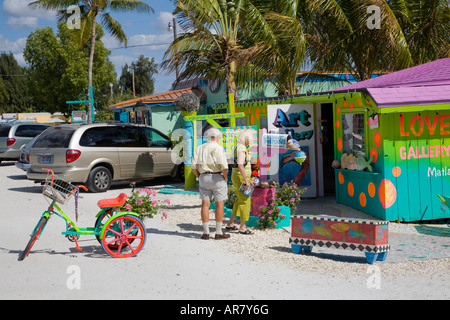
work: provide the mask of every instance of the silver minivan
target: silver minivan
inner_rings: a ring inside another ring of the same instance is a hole
[[[110,188],[112,181],[129,180],[143,180],[156,177],[181,175],[182,167],[174,164],[171,157],[172,149],[172,143],[166,135],[149,126],[123,123],[93,123],[95,124],[65,125],[54,126],[40,135],[30,152],[30,167],[27,172],[27,179],[41,181],[46,178],[47,173],[43,168],[52,169],[56,175],[63,176],[74,183],[86,185],[93,192],[104,192]]]
[[[42,123],[32,122],[27,122],[17,121],[12,124],[2,124],[0,127],[0,161],[11,160],[18,160],[20,155],[20,149],[36,136],[51,126],[51,125]]]

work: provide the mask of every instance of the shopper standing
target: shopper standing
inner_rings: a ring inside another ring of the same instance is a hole
[[[203,227],[203,231],[202,239],[207,240],[210,238],[209,223],[209,209],[213,195],[216,207],[215,213],[216,227],[215,239],[228,239],[230,235],[223,232],[222,227],[224,212],[224,202],[227,198],[227,183],[228,165],[225,153],[223,149],[218,143],[221,133],[216,127],[206,130],[205,135],[209,140],[197,148],[191,162],[191,167],[192,171],[199,180],[199,185],[200,197],[202,201],[201,210],[201,215]]]
[[[231,178],[233,186],[236,191],[236,200],[233,206],[231,217],[226,228],[229,230],[239,230],[239,233],[247,235],[254,234],[246,227],[245,223],[249,220],[251,205],[251,196],[245,196],[239,189],[243,183],[246,190],[251,186],[253,186],[253,181],[250,180],[251,176],[251,167],[248,150],[252,139],[252,130],[242,130],[237,137],[237,143],[234,149],[233,153],[236,164],[233,168]],[[236,216],[240,217],[240,224],[239,228],[233,224]]]

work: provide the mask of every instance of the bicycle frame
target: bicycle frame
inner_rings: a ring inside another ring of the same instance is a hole
[[[63,235],[75,236],[78,235],[98,235],[102,239],[104,235],[103,225],[105,225],[114,219],[121,216],[126,215],[132,215],[138,217],[140,216],[136,213],[130,212],[120,212],[116,209],[110,208],[103,208],[97,213],[95,217],[98,218],[101,216],[107,214],[111,209],[111,216],[105,223],[100,225],[100,221],[93,227],[78,227],[68,216],[61,208],[58,204],[52,201],[48,209],[42,215],[50,219],[53,214],[54,214],[63,219],[66,223],[66,231],[62,232]],[[33,230],[33,233],[36,228],[36,226]],[[55,207],[57,211],[54,210]],[[45,230],[43,228],[42,232]]]
[[[75,194],[75,216],[77,221],[78,213],[77,209],[78,191],[80,187],[88,191],[84,186],[74,186],[64,180],[54,180],[54,173],[49,169],[44,169],[51,173],[51,181],[49,175],[43,188],[43,194],[52,200],[46,211],[43,212],[31,235],[31,238],[19,257],[20,262],[28,255],[36,240],[40,237],[46,226],[50,218],[55,214],[66,222],[66,230],[62,232],[69,240],[75,242],[77,250],[82,251],[77,242],[80,235],[94,235],[101,244],[103,248],[110,256],[120,258],[129,257],[138,253],[145,244],[147,233],[144,226],[137,213],[129,212],[120,212],[119,208],[123,205],[127,198],[126,194],[122,193],[116,198],[101,200],[97,203],[101,210],[96,214],[96,221],[93,227],[79,227],[64,211],[58,203],[65,204],[71,195]]]

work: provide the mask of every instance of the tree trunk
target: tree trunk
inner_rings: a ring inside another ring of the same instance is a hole
[[[236,84],[236,62],[232,61],[226,71],[226,79],[227,93],[229,94],[233,94],[235,97],[235,99],[238,99],[238,92]]]
[[[89,61],[88,72],[88,100],[94,99],[91,96],[91,91],[90,89],[92,85],[93,75],[92,77],[93,67],[93,62],[95,49],[96,27],[96,20],[94,16],[91,37],[91,44]],[[93,103],[88,103],[87,112],[87,119],[88,123],[92,123],[93,122],[92,115],[93,110],[91,108],[93,107]]]

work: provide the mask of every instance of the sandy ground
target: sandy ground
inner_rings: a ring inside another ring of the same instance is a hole
[[[14,166],[13,162],[0,163],[0,195],[2,205],[0,211],[0,299],[182,299],[196,300],[205,299],[222,300],[285,299],[450,299],[450,258],[415,261],[385,262],[368,265],[364,259],[351,258],[337,258],[327,255],[294,255],[288,246],[289,234],[282,230],[258,231],[252,236],[232,234],[230,239],[220,241],[199,239],[202,232],[199,210],[200,202],[197,196],[159,194],[160,199],[170,199],[172,205],[166,210],[169,218],[163,221],[159,218],[145,220],[148,235],[145,247],[135,258],[115,259],[108,256],[93,236],[82,236],[79,242],[83,252],[75,250],[75,246],[60,234],[65,228],[65,222],[54,216],[49,222],[42,237],[37,241],[28,257],[23,261],[18,261],[18,256],[27,244],[31,232],[48,203],[41,193],[41,187],[26,179],[24,172]],[[93,226],[98,208],[96,204],[99,199],[115,197],[122,192],[130,193],[129,183],[117,183],[105,194],[82,193],[79,203],[79,226]],[[138,184],[157,190],[170,181],[159,180]],[[74,203],[72,199],[64,207],[72,218]],[[215,230],[214,215],[211,210],[211,233]]]

